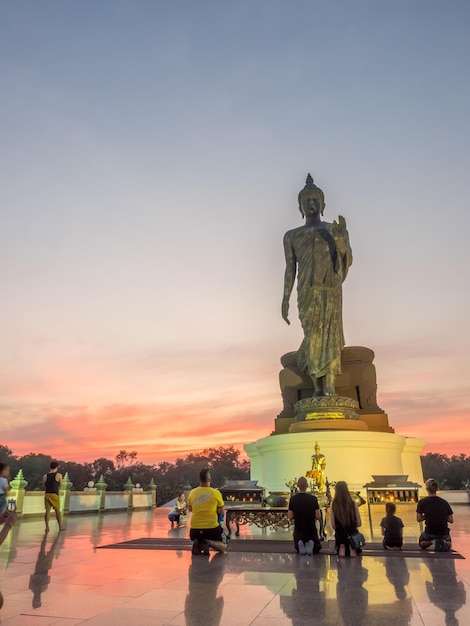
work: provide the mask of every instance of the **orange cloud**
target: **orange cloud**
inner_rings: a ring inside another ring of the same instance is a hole
[[[141,461],[153,463],[174,458],[178,455],[206,447],[245,442],[267,435],[272,428],[273,411],[268,410],[251,413],[247,411],[247,407],[237,407],[228,401],[220,402],[208,408],[205,403],[182,406],[178,408],[159,405],[120,404],[94,408],[81,406],[23,407],[23,423],[16,425],[12,419],[13,410],[3,406],[0,410],[9,426],[3,440],[18,454],[22,455],[32,451],[47,453],[65,460],[90,461],[103,456],[113,458],[120,449],[137,450]]]
[[[155,463],[207,447],[234,444],[241,448],[244,443],[269,435],[273,427],[273,420],[280,407],[259,408],[268,404],[259,398],[245,398],[243,403],[220,398],[210,406],[203,402],[176,406],[153,404],[116,404],[98,407],[76,406],[0,407],[0,413],[6,426],[3,442],[20,455],[32,452],[44,452],[65,460],[90,461],[102,456],[113,458],[120,449],[137,450],[141,461]],[[425,416],[412,412],[414,419],[405,416],[400,409],[400,396],[394,400],[390,397],[390,405],[396,405],[397,412],[389,411],[390,421],[397,431],[408,436],[422,437],[427,441],[425,450],[451,454],[470,450],[470,422],[466,413],[458,410],[448,411],[444,417],[441,410],[426,408]],[[252,404],[258,404],[258,409],[251,411]]]
[[[90,461],[102,456],[113,458],[121,448],[137,450],[140,460],[150,463],[173,459],[188,452],[225,444],[241,445],[271,434],[275,417],[282,407],[277,376],[279,369],[276,349],[254,344],[199,352],[195,350],[156,350],[134,355],[118,355],[105,361],[91,360],[85,364],[78,358],[27,373],[12,370],[1,377],[0,388],[4,402],[0,407],[0,418],[2,425],[2,443],[9,445],[15,453],[44,452],[65,460]],[[400,367],[391,373],[390,360],[386,360],[386,366],[378,369],[380,406],[388,413],[391,425],[401,434],[425,438],[426,450],[452,454],[470,451],[470,436],[467,386],[454,381],[443,388],[439,372],[429,372],[436,351],[416,346],[416,355],[404,359],[400,347],[391,349],[393,358],[402,357]],[[380,385],[383,378],[388,385]]]

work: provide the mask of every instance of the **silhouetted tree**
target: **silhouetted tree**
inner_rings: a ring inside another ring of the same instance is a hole
[[[60,463],[59,471],[64,475],[68,473],[69,478],[73,484],[73,490],[81,491],[85,488],[92,477],[92,468],[90,463],[86,463],[82,464],[70,461],[66,462],[62,461]]]
[[[113,461],[105,458],[99,458],[92,462],[91,465],[92,476],[95,481],[99,479],[103,475],[105,479],[110,476],[115,470],[115,466]]]
[[[115,456],[116,463],[106,458],[100,458],[91,463],[79,463],[54,459],[48,455],[31,453],[17,458],[9,447],[0,445],[0,453],[10,465],[13,477],[21,467],[28,482],[27,490],[43,490],[42,477],[47,471],[52,460],[58,460],[61,473],[68,472],[74,490],[83,490],[90,480],[96,481],[103,475],[110,491],[121,491],[130,477],[134,486],[138,483],[145,489],[153,479],[157,486],[157,504],[161,505],[176,497],[186,485],[197,486],[200,469],[206,467],[211,470],[213,487],[220,487],[229,479],[249,479],[249,463],[246,459],[240,460],[240,452],[232,446],[212,448],[208,448],[199,453],[191,453],[179,458],[173,463],[165,461],[154,465],[147,465],[139,462],[135,451],[122,450]]]
[[[125,467],[129,467],[137,463],[137,452],[135,451],[128,452],[127,450],[121,450],[115,457],[117,468],[120,469]]]
[[[431,477],[436,479],[441,489],[463,489],[470,477],[470,457],[464,454],[454,455],[450,457],[446,455],[435,453],[429,453],[421,457],[424,479]]]
[[[6,462],[8,463],[14,458],[13,451],[7,446],[0,444],[0,462]]]
[[[18,465],[23,471],[25,477],[28,482],[27,489],[32,491],[35,490],[43,490],[43,476],[48,472],[51,461],[54,460],[51,456],[43,454],[30,453],[18,458]]]

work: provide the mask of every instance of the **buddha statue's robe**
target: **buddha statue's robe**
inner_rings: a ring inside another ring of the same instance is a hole
[[[304,338],[298,353],[298,364],[300,369],[312,377],[319,378],[329,374],[337,375],[341,373],[341,352],[345,344],[344,339],[342,317],[342,285],[352,261],[352,254],[346,229],[339,231],[333,223],[322,222],[314,226],[304,226],[288,231],[284,237],[284,246],[287,263],[296,263],[297,275],[297,297],[299,316],[304,333]]]

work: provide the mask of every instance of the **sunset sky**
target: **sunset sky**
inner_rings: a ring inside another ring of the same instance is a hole
[[[326,195],[325,220],[346,217],[354,258],[343,292],[346,345],[363,345],[375,350],[380,403],[398,433],[426,438],[426,451],[470,454],[470,209],[469,205],[470,97],[470,4],[465,0],[326,1],[286,0],[196,1],[112,0],[69,2],[3,2],[0,11],[0,269],[1,273],[0,442],[17,453],[44,452],[65,460],[90,461],[102,456],[113,458],[120,449],[137,450],[139,460],[154,463],[209,446],[246,443],[269,434],[281,407],[278,379],[281,354],[298,348],[302,335],[292,294],[290,327],[280,317],[284,264],[282,240],[284,232],[302,224],[296,198],[309,170]]]

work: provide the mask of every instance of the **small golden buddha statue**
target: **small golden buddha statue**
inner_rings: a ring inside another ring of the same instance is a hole
[[[324,494],[326,489],[325,480],[326,457],[320,453],[320,447],[317,441],[314,448],[315,454],[311,456],[312,462],[312,466],[311,471],[307,474],[311,475],[308,477],[315,479],[317,489],[320,494]]]

